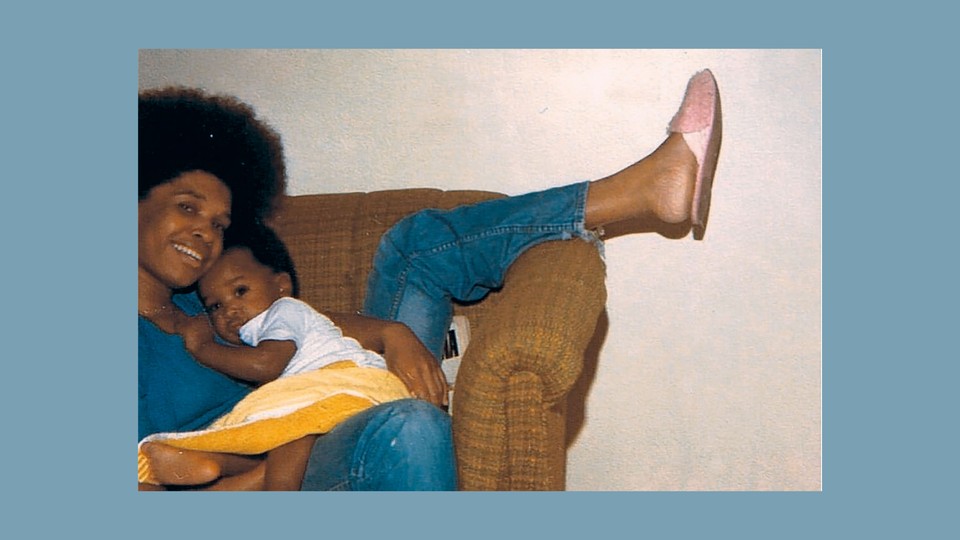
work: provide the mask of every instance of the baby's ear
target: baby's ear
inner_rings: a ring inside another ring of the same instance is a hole
[[[279,289],[279,294],[282,296],[293,296],[293,291],[292,280],[290,274],[286,272],[279,272],[274,275],[275,281]]]

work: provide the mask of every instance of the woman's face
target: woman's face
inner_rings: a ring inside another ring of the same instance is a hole
[[[182,174],[168,182],[155,187],[139,202],[138,211],[139,247],[139,267],[141,276],[147,275],[166,287],[172,289],[190,286],[202,276],[218,258],[222,250],[223,233],[230,223],[231,194],[226,185],[213,175],[203,171],[190,171]]]

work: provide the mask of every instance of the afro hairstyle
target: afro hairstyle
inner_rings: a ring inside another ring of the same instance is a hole
[[[262,222],[270,216],[280,196],[286,190],[286,173],[281,139],[278,133],[257,117],[253,109],[235,97],[209,94],[201,90],[179,87],[143,91],[139,94],[138,117],[139,139],[139,200],[144,199],[153,187],[169,182],[185,172],[200,170],[214,175],[230,189],[232,201],[231,220],[235,223]]]

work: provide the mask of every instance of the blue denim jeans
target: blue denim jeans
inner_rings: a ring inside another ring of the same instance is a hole
[[[588,182],[518,196],[496,199],[446,210],[428,209],[406,217],[384,234],[374,259],[373,268],[368,280],[364,314],[377,318],[400,321],[408,326],[439,360],[447,330],[452,320],[452,301],[469,302],[480,300],[491,291],[500,288],[507,269],[524,251],[542,242],[580,237],[596,242],[596,236],[583,227]]]
[[[457,484],[450,416],[426,401],[406,399],[387,403],[366,410],[343,422],[328,433],[318,438],[311,453],[301,486],[302,491],[324,491],[339,490],[362,491],[407,491],[456,490]]]
[[[477,301],[501,286],[507,269],[522,252],[542,242],[579,237],[596,242],[596,236],[584,228],[587,182],[514,197],[502,198],[447,210],[425,210],[406,217],[383,235],[368,283],[364,314],[407,324],[438,359],[451,321],[453,301]],[[302,490],[456,490],[456,469],[449,415],[425,401],[404,400],[380,405],[356,415],[316,441],[302,484]]]

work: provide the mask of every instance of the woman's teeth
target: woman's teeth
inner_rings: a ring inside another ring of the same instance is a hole
[[[185,246],[178,244],[174,244],[174,248],[178,251],[194,259],[199,262],[202,261],[202,256],[197,252]]]

